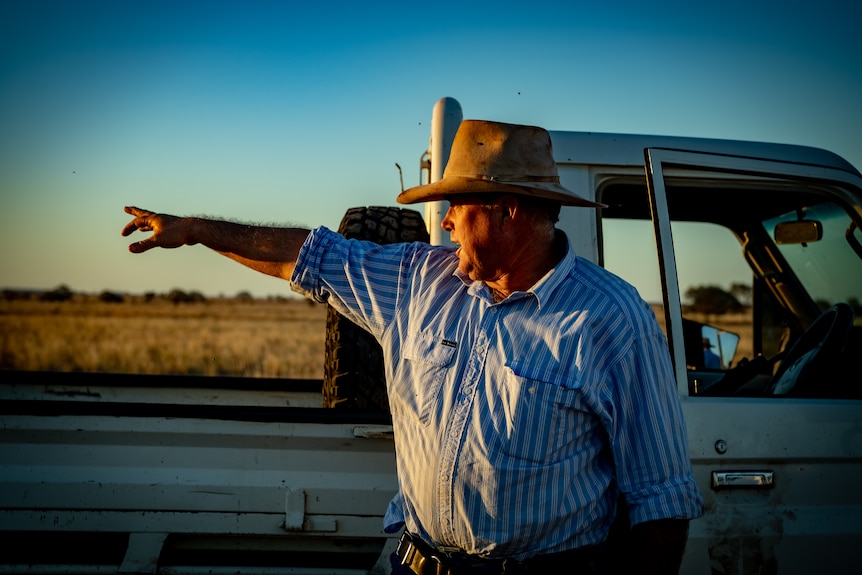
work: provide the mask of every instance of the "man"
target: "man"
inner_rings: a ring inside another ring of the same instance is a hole
[[[700,515],[702,503],[691,473],[685,428],[665,339],[650,309],[629,284],[574,254],[564,234],[555,227],[561,205],[600,207],[560,185],[548,132],[539,128],[481,121],[464,121],[456,136],[442,181],[405,190],[397,199],[401,204],[446,199],[451,206],[442,223],[458,249],[416,243],[381,246],[346,239],[324,228],[313,230],[266,228],[195,218],[178,218],[126,207],[135,218],[122,232],[153,231],[153,236],[130,246],[132,252],[200,243],[254,269],[290,280],[293,290],[330,305],[375,335],[383,347],[394,428],[400,490],[386,514],[387,530],[406,528],[393,568],[405,573],[598,573],[602,565],[602,547],[615,517],[618,497],[624,498],[632,526],[633,548],[628,553],[641,573],[672,573],[678,570],[690,519]]]
[[[707,369],[721,369],[721,361],[718,355],[712,351],[713,345],[709,338],[702,338],[704,361],[704,367]]]

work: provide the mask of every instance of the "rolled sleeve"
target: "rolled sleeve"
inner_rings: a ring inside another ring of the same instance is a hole
[[[619,487],[627,502],[632,524],[661,519],[692,519],[700,516],[702,509],[702,498],[695,482],[687,447],[687,432],[663,336],[656,334],[636,340],[637,353],[628,354],[629,359],[617,373],[618,380],[626,383],[619,386],[617,410],[619,417],[611,433]]]
[[[320,303],[325,303],[329,297],[327,292],[320,289],[320,272],[324,254],[333,241],[334,232],[324,227],[319,227],[309,234],[300,250],[294,270],[290,280],[291,289],[297,293]]]
[[[321,226],[310,233],[300,250],[291,280],[291,287],[295,292],[320,303],[327,303],[336,311],[351,321],[379,338],[393,319],[404,291],[410,283],[415,269],[415,257],[417,253],[431,248],[425,244],[392,243],[383,245],[372,242],[345,238],[340,234]]]

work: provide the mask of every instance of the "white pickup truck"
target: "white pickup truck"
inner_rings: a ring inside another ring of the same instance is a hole
[[[694,471],[706,504],[704,516],[692,523],[682,574],[793,574],[858,572],[862,542],[862,321],[862,174],[834,153],[807,147],[736,141],[551,131],[562,184],[609,206],[602,210],[564,207],[560,222],[575,250],[629,280],[652,302],[666,329],[688,430]],[[320,406],[321,382],[71,373],[3,372],[0,387],[0,573],[242,573],[345,574],[386,573],[395,538],[382,532],[382,514],[397,488],[389,416],[383,409],[325,409]],[[701,284],[711,266],[729,269],[727,279],[750,286],[750,312],[736,330],[706,324],[685,305],[680,289]],[[461,119],[460,105],[448,97],[435,105],[428,162],[430,179],[440,178],[454,131]],[[437,231],[445,205],[431,204],[424,214],[432,242],[444,242]],[[719,353],[719,365],[707,367],[703,340]],[[402,210],[382,208],[397,221]]]

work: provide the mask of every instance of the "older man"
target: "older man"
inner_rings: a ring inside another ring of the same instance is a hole
[[[400,204],[446,199],[451,205],[442,223],[458,249],[416,243],[381,246],[345,239],[332,231],[261,227],[197,218],[179,218],[126,207],[135,218],[122,232],[152,231],[154,235],[130,246],[132,252],[200,243],[254,269],[290,280],[293,290],[330,305],[375,335],[383,347],[395,437],[400,490],[385,516],[390,531],[406,528],[393,568],[409,573],[598,573],[602,567],[602,549],[622,497],[632,524],[634,565],[642,573],[672,573],[678,571],[690,519],[700,515],[702,502],[691,473],[685,430],[666,341],[651,311],[631,285],[573,253],[565,235],[555,227],[561,205],[600,207],[560,185],[547,131],[534,127],[468,120],[459,128],[442,181],[409,189],[397,197]]]

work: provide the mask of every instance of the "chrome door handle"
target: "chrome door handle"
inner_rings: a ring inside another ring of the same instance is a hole
[[[772,471],[732,471],[722,472],[712,471],[712,489],[739,488],[771,488],[774,484],[774,475]]]

